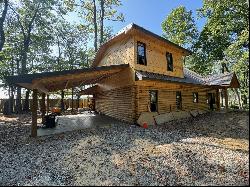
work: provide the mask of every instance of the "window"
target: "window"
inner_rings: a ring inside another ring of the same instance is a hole
[[[150,90],[152,91],[149,91],[150,97],[150,111],[153,112],[157,112],[158,110],[158,103],[157,105],[158,101],[158,91],[154,90]]]
[[[198,103],[198,93],[197,92],[193,92],[193,103]]]
[[[172,53],[166,52],[167,66],[167,71],[173,71],[173,62]]]
[[[178,110],[182,109],[182,100],[181,91],[177,91],[176,94],[176,106]]]
[[[146,45],[144,43],[138,42],[137,43],[137,64],[146,65],[147,65],[146,56]]]

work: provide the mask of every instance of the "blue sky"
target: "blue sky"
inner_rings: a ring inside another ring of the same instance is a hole
[[[202,0],[121,0],[122,4],[117,10],[125,15],[125,22],[115,22],[109,21],[104,24],[106,24],[113,27],[114,34],[116,33],[124,27],[131,23],[134,23],[145,28],[146,29],[159,35],[162,35],[161,24],[166,17],[173,9],[178,7],[182,5],[188,9],[193,11],[193,15],[197,24],[199,30],[201,30],[205,22],[205,19],[198,19],[196,15],[196,10],[202,7]],[[68,17],[69,21],[73,22],[77,22],[81,21],[81,17],[80,19],[75,12]]]
[[[122,0],[122,4],[124,5],[119,8],[119,11],[125,14],[125,22],[121,23],[117,22],[113,22],[111,25],[113,26],[115,32],[119,31],[122,28],[132,22],[137,24],[159,35],[162,35],[161,27],[161,23],[171,11],[173,9],[178,7],[182,5],[186,7],[188,11],[189,10],[192,10],[194,14],[193,14],[199,30],[203,27],[205,20],[203,19],[197,19],[196,14],[196,10],[202,7],[202,0]]]

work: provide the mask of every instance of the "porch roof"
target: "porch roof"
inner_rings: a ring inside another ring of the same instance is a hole
[[[227,73],[215,75],[211,75],[207,77],[204,77],[192,71],[185,68],[184,69],[184,78],[168,76],[166,75],[154,73],[143,71],[136,71],[136,75],[138,80],[156,80],[173,82],[180,83],[191,84],[205,86],[225,87],[226,88],[239,88],[240,86],[239,82],[235,73]]]
[[[40,73],[28,74],[13,76],[9,76],[5,78],[8,84],[20,86],[29,89],[36,89],[40,92],[44,92],[45,93],[53,91],[57,91],[63,89],[67,89],[78,86],[84,85],[95,84],[101,80],[119,72],[125,68],[127,68],[130,66],[127,64],[123,64],[121,65],[115,65],[98,67],[86,68],[82,69],[68,70],[52,72],[46,72]]]

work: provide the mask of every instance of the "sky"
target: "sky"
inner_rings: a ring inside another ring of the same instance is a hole
[[[115,33],[130,23],[134,23],[150,31],[156,33],[154,34],[162,35],[161,24],[168,14],[174,9],[182,5],[186,7],[188,10],[192,10],[199,30],[201,30],[205,22],[205,19],[197,19],[196,14],[196,10],[202,7],[202,0],[122,0],[122,6],[118,10],[125,14],[125,22],[117,22],[107,23],[113,26]]]
[[[199,30],[201,30],[205,22],[205,19],[197,19],[196,14],[196,10],[202,7],[202,0],[122,0],[122,6],[118,8],[118,12],[124,13],[125,17],[125,22],[107,22],[107,25],[112,26],[114,33],[118,32],[120,30],[124,27],[131,23],[134,23],[150,31],[156,33],[154,34],[162,35],[161,24],[162,22],[171,11],[171,10],[176,8],[182,5],[186,7],[188,10],[192,10]],[[74,22],[79,22],[80,20],[76,14],[71,14],[68,18],[69,21]],[[7,97],[4,93],[4,89],[0,88],[0,98]]]

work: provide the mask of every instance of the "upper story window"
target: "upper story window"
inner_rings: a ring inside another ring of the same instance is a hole
[[[146,65],[147,65],[146,56],[146,44],[141,42],[137,42],[137,64]]]
[[[166,52],[167,66],[167,71],[173,71],[173,62],[172,53]]]

